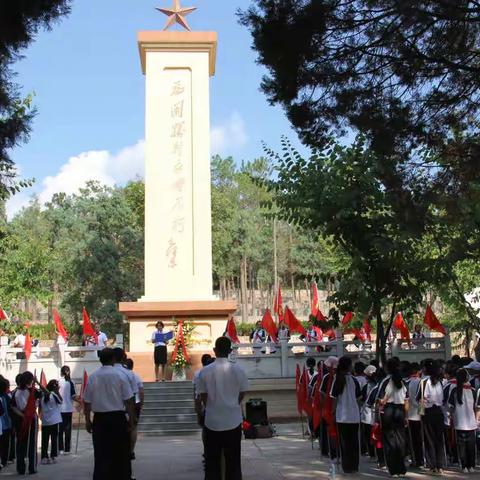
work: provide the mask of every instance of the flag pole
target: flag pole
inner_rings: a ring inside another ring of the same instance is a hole
[[[80,408],[79,412],[79,416],[77,424],[76,441],[75,455],[77,455],[78,451],[79,437],[80,428],[81,418],[82,409]]]

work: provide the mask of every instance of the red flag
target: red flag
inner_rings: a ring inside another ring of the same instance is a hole
[[[382,442],[382,433],[380,423],[376,422],[373,426],[371,432],[371,440],[374,444],[376,449],[380,449],[383,447]]]
[[[300,368],[299,364],[297,364],[296,369],[296,378],[295,382],[296,386],[297,410],[300,416],[302,413],[302,399],[300,390],[301,374]]]
[[[36,412],[36,407],[35,388],[31,386],[29,395],[26,406],[23,412],[23,416],[20,430],[18,433],[19,437],[22,439],[26,438],[29,433],[31,426],[33,420],[34,420]]]
[[[43,369],[42,368],[39,382],[42,387],[45,388],[47,387],[47,381],[46,376]]]
[[[364,342],[366,339],[366,335],[358,328],[353,328],[349,331],[345,333],[350,333],[350,332],[354,335],[362,342]]]
[[[370,342],[372,341],[371,334],[372,330],[369,316],[367,316],[364,321],[363,323],[363,327],[366,335],[366,337]]]
[[[348,324],[352,319],[354,315],[353,312],[349,312],[351,311],[347,312],[346,312],[341,322],[344,326]]]
[[[329,368],[329,376],[327,382],[326,395],[322,413],[323,418],[327,424],[328,437],[335,438],[337,437],[336,423],[335,418],[333,414],[333,400],[330,393],[334,378],[334,372],[332,368]]]
[[[444,335],[446,335],[446,331],[445,328],[440,322],[434,313],[429,304],[427,304],[424,320],[425,325],[431,330],[433,330],[443,334]]]
[[[261,326],[270,336],[273,342],[277,342],[277,329],[275,323],[271,314],[270,310],[267,308],[265,312],[261,322]]]
[[[3,308],[0,307],[0,320],[8,320],[8,317],[6,313],[3,309]]]
[[[86,336],[90,336],[95,338],[97,344],[97,336],[94,329],[87,312],[84,306],[83,309],[82,313],[83,321],[83,334]]]
[[[307,370],[305,366],[304,367],[302,377],[300,383],[300,387],[301,395],[302,409],[306,414],[307,416],[312,417],[312,406],[308,398],[308,387],[309,379]]]
[[[323,362],[321,369],[317,377],[314,389],[312,406],[313,414],[313,427],[314,433],[320,425],[322,416],[321,407],[321,398],[320,387],[322,382],[323,376]]]
[[[393,327],[398,330],[400,331],[401,337],[403,339],[407,339],[405,340],[410,341],[410,333],[408,327],[405,322],[403,318],[402,312],[398,312],[398,313],[393,323]]]
[[[300,322],[295,316],[288,306],[285,309],[285,313],[284,322],[289,329],[292,333],[296,331],[297,332],[305,336],[307,335],[307,333],[305,329]]]
[[[25,356],[27,360],[28,361],[31,355],[32,349],[32,342],[30,334],[28,328],[29,330],[29,324],[27,324],[26,326],[27,332],[26,330],[25,341],[24,350]]]
[[[311,286],[312,294],[311,311],[311,315],[315,316],[316,317],[319,310],[319,301],[318,290],[316,282],[312,282]]]
[[[68,334],[65,329],[63,325],[62,321],[58,312],[55,308],[53,311],[53,317],[57,333],[59,335],[66,341],[68,340]]]
[[[237,333],[235,322],[232,316],[230,316],[227,323],[226,332],[228,336],[233,343],[240,343]]]
[[[327,319],[321,311],[322,310],[318,309],[316,315],[317,322],[318,321],[326,321]]]
[[[274,306],[273,310],[274,312],[278,317],[279,321],[282,321],[284,317],[283,302],[281,291],[280,287],[278,287],[278,290],[275,297],[274,302]]]

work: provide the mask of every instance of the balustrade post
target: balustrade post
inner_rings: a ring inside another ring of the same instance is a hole
[[[280,340],[281,352],[280,360],[281,364],[281,374],[282,378],[284,378],[288,377],[288,351],[289,353],[288,344],[288,340]]]

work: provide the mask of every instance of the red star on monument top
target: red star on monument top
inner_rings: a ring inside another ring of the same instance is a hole
[[[190,7],[182,8],[180,5],[180,0],[173,0],[174,3],[172,8],[155,8],[160,12],[168,16],[168,18],[164,27],[164,30],[166,30],[171,26],[176,23],[180,24],[182,26],[187,30],[190,31],[190,28],[185,18],[184,17],[194,11],[197,7]]]

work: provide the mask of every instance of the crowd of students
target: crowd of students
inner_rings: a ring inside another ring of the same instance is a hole
[[[447,362],[425,358],[420,364],[401,361],[395,357],[388,360],[384,369],[373,360],[368,366],[361,362],[353,363],[351,357],[344,356],[339,359],[333,356],[316,364],[312,357],[307,359],[306,368],[299,382],[308,381],[309,405],[319,410],[320,421],[314,427],[313,418],[315,411],[308,409],[311,414],[309,423],[312,436],[319,439],[322,456],[340,460],[344,473],[355,473],[359,470],[360,455],[367,455],[382,468],[386,467],[393,477],[403,477],[408,469],[427,470],[433,475],[440,475],[446,466],[457,466],[465,473],[473,473],[476,465],[476,449],[480,439],[480,395],[480,363],[469,358],[454,357]],[[320,402],[314,402],[315,394],[319,394]]]
[[[15,388],[11,389],[9,381],[0,375],[0,470],[16,462],[16,472],[21,475],[37,473],[38,455],[38,448],[37,444],[39,428],[41,423],[40,448],[40,461],[42,465],[55,464],[59,455],[69,455],[72,451],[72,417],[75,410],[80,411],[89,405],[87,395],[82,399],[71,379],[69,366],[62,366],[60,380],[52,379],[48,383],[40,381],[29,371],[17,375]],[[133,360],[127,359],[122,349],[104,349],[111,352],[112,364],[116,366],[114,376],[123,379],[131,385],[132,399],[135,421],[139,418],[143,402],[143,382],[133,371]],[[135,458],[134,451],[136,440],[136,428],[132,428],[128,437],[129,461]],[[105,401],[109,402],[108,393],[102,392]],[[94,392],[90,392],[90,398]]]

